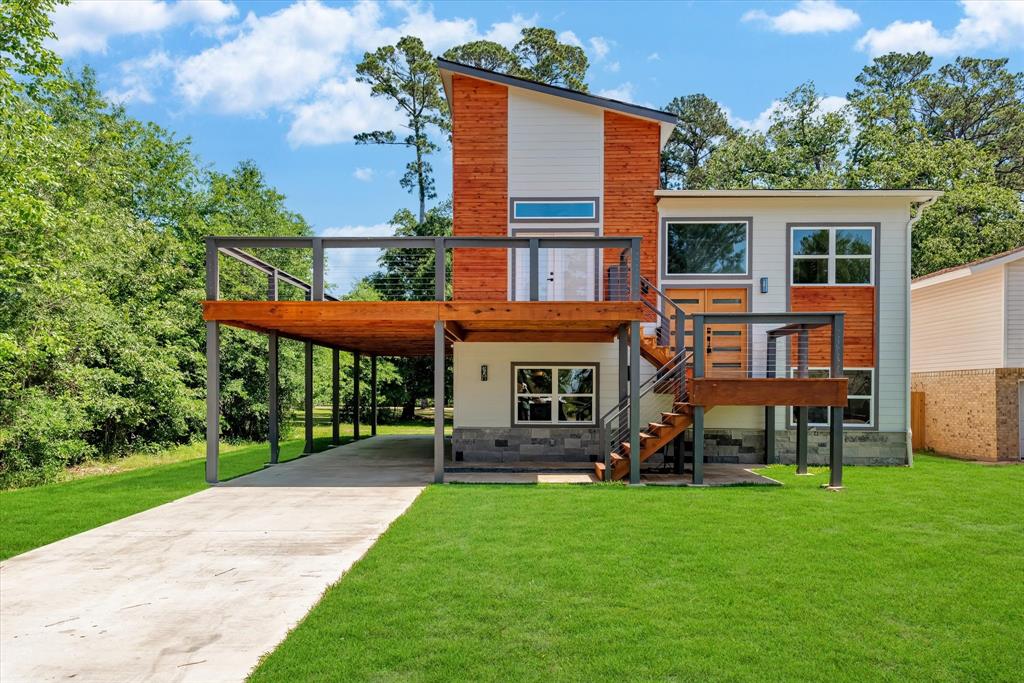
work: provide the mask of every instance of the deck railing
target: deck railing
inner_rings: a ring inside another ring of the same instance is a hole
[[[308,300],[369,300],[441,301],[455,299],[546,301],[638,301],[642,299],[639,268],[640,238],[581,236],[547,237],[266,237],[209,236],[206,243],[207,300],[220,299],[220,256],[228,257],[267,278],[267,299],[276,299],[281,284],[297,287]],[[294,255],[289,260],[293,270],[307,269],[304,277],[294,275],[281,265],[282,253],[293,254],[297,249],[309,255],[296,266]],[[250,297],[257,290],[251,287],[246,291]]]

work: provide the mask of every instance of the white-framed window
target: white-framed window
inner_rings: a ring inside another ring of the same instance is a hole
[[[874,285],[873,259],[875,251],[875,229],[871,226],[825,226],[819,227],[793,226],[791,230],[791,285]]]
[[[594,424],[596,420],[597,400],[597,365],[513,364],[514,388],[514,406],[513,410],[514,424],[521,425],[554,424]]]
[[[874,368],[844,368],[844,375],[848,381],[848,402],[844,410],[844,426],[855,427],[874,427]],[[808,422],[809,426],[826,427],[830,425],[830,410],[826,407],[808,407]],[[828,378],[831,374],[829,368],[810,368],[807,376],[811,378]],[[791,406],[789,413],[790,426],[796,426],[795,411]],[[797,368],[791,368],[791,376],[797,376]]]
[[[510,203],[510,222],[578,222],[593,223],[598,221],[598,198],[594,197],[584,198],[511,198]]]
[[[749,275],[749,259],[750,221],[735,219],[666,219],[664,223],[665,273],[666,277],[711,275],[744,276]]]

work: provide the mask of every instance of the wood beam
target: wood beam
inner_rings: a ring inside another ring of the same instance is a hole
[[[845,406],[847,402],[847,380],[843,378],[762,378],[738,379],[694,378],[690,383],[691,402],[696,405],[744,405],[769,406],[773,405],[794,406]]]

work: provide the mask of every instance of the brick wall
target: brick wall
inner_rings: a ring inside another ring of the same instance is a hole
[[[982,369],[916,373],[912,373],[911,390],[925,393],[925,447],[938,453],[955,457],[992,461],[1017,459],[1018,400],[1017,395],[1017,381],[1024,378],[1024,369]]]
[[[660,128],[657,122],[635,118],[612,112],[606,110],[604,120],[604,214],[603,227],[605,236],[620,236],[641,237],[641,274],[653,282],[657,282],[657,253],[658,211],[654,192],[660,187]],[[605,253],[604,262],[609,265],[618,262],[617,254]]]
[[[508,220],[508,87],[455,74],[452,83],[453,197],[453,231],[456,236],[507,236]],[[507,300],[507,251],[503,249],[456,249],[453,258],[453,297],[458,300]]]

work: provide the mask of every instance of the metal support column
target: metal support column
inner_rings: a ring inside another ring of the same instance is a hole
[[[629,442],[630,446],[630,485],[640,485],[640,457],[641,453],[640,436],[640,393],[639,389],[640,381],[639,377],[640,363],[640,322],[635,320],[630,323],[629,368],[629,384],[630,406],[629,414],[630,428]]]
[[[360,385],[361,371],[361,355],[358,351],[353,353],[353,440],[360,440],[361,389]]]
[[[684,437],[684,432],[676,436],[672,443],[674,463],[674,472],[677,474],[682,474],[684,470],[684,454],[685,450]]]
[[[331,418],[332,426],[332,445],[340,445],[340,350],[336,348],[332,348],[332,412]]]
[[[765,458],[767,464],[774,464],[778,462],[776,447],[776,410],[774,405],[765,406],[764,421],[764,440]],[[766,378],[776,378],[777,354],[777,337],[769,334],[767,341]]]
[[[796,456],[797,474],[803,475],[808,473],[808,408],[804,406],[796,406],[795,413],[797,426],[796,443]],[[801,378],[808,378],[809,338],[808,330],[804,329],[798,333],[798,361],[797,376]]]
[[[219,324],[215,322],[206,322],[207,394],[206,439],[206,465],[205,472],[207,484],[218,483],[219,447],[220,383]],[[215,238],[209,235],[206,239],[205,267],[206,271],[206,299],[211,301],[219,299],[219,258]]]
[[[705,409],[703,405],[693,405],[693,468],[692,483],[696,485],[703,485],[704,445],[704,415]],[[694,369],[693,376],[695,380],[703,379],[705,372],[705,359],[706,347],[703,341],[705,329],[704,316],[696,313],[693,317],[694,360]]]
[[[270,463],[276,465],[279,461],[279,400],[278,396],[279,376],[279,341],[277,332],[270,332],[268,336],[268,434],[270,449]]]
[[[377,387],[377,355],[371,355],[371,396],[371,422],[370,426],[371,432],[371,436],[377,436],[378,410]]]
[[[838,406],[832,406],[831,411],[829,442],[829,455],[830,477],[829,488],[842,488],[844,409]],[[836,378],[844,376],[844,314],[840,313],[834,316],[832,325],[831,350],[831,377]]]
[[[304,390],[304,430],[305,434],[304,453],[308,454],[313,452],[313,346],[312,342],[305,342],[304,347],[304,369],[305,373]]]
[[[434,347],[434,483],[444,483],[444,436],[445,374],[445,334],[443,321],[437,320],[435,324]]]
[[[219,369],[220,365],[219,342],[220,331],[218,322],[206,322],[207,387],[206,446],[206,481],[210,484],[218,483],[219,445],[220,384]]]

